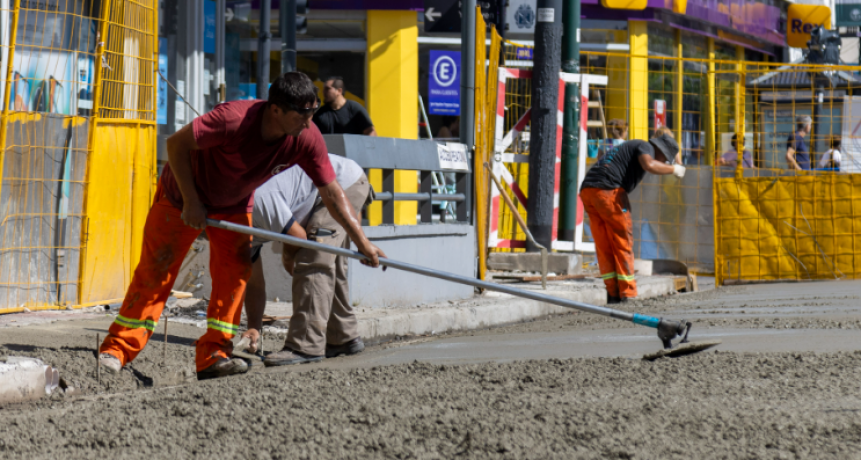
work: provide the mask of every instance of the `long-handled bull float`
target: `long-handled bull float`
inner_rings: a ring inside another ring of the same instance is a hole
[[[663,345],[664,350],[645,356],[646,360],[666,356],[679,356],[704,350],[720,343],[716,341],[689,343],[688,337],[692,324],[686,320],[675,321],[636,313],[632,313],[555,297],[538,292],[530,291],[471,278],[402,262],[386,258],[378,258],[381,265],[422,275],[502,293],[610,317],[657,329],[657,334]],[[265,230],[213,219],[207,219],[207,225],[252,236],[270,241],[276,241],[303,248],[311,249],[360,260],[367,260],[366,256],[356,251],[329,246],[319,243]],[[674,344],[673,340],[681,336],[681,340]]]

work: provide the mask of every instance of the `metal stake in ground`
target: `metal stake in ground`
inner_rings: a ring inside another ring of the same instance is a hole
[[[681,343],[687,343],[687,337],[692,324],[683,320],[675,321],[598,306],[550,296],[536,291],[529,291],[458,275],[385,258],[379,258],[379,264],[410,272],[484,289],[500,292],[520,297],[628,321],[657,329],[658,336],[666,350],[673,347],[672,339],[682,337]],[[360,260],[368,260],[362,253],[346,249],[337,248],[314,242],[260,229],[218,220],[207,219],[207,225],[248,235],[271,241],[276,241],[296,246]]]
[[[99,350],[100,342],[100,334],[97,333],[96,336],[96,350],[95,348],[96,354],[95,352],[97,363],[97,380],[99,387],[101,384],[101,363]]]
[[[163,364],[166,364],[166,358],[168,339],[168,320],[166,316],[165,315],[164,322],[164,330],[163,335],[164,333],[163,352]]]

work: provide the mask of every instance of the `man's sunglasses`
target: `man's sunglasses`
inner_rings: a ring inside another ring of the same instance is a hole
[[[287,103],[286,106],[288,110],[296,111],[300,115],[306,117],[313,115],[320,107],[319,102],[315,106],[307,108],[299,107],[298,105]]]

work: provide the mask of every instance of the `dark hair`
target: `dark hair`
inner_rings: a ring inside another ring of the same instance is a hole
[[[323,81],[325,82],[332,81],[332,86],[333,88],[343,90],[345,87],[343,78],[339,76],[330,76]]]
[[[458,117],[456,116],[443,116],[442,121],[443,126],[447,127],[454,123],[458,121]]]
[[[833,136],[831,139],[831,148],[834,149],[839,149],[841,145],[841,140],[842,140],[840,136]]]
[[[277,78],[271,85],[269,93],[268,103],[276,105],[286,111],[291,110],[291,106],[297,106],[302,107],[306,104],[313,104],[317,102],[317,89],[309,77],[305,74],[301,72],[288,72]]]

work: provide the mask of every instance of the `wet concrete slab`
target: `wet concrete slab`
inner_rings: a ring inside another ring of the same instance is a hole
[[[439,364],[462,364],[488,362],[507,362],[533,359],[613,357],[641,358],[643,354],[654,352],[661,348],[661,343],[652,329],[641,328],[586,331],[563,331],[551,333],[520,334],[515,337],[487,335],[471,337],[460,337],[402,346],[352,358],[352,365],[358,366],[402,364],[415,361]],[[740,352],[799,352],[803,351],[824,352],[851,351],[861,349],[861,330],[826,330],[724,329],[692,330],[690,340],[722,340],[722,344],[712,349],[723,351]]]

